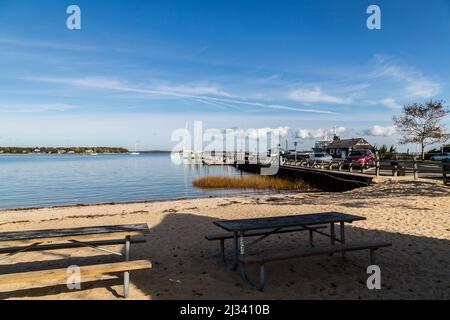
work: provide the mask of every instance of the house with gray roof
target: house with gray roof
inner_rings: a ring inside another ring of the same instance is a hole
[[[331,155],[336,158],[346,158],[351,151],[363,149],[369,149],[373,147],[369,142],[363,138],[341,139],[339,137],[335,136],[333,141],[327,147],[327,152]]]

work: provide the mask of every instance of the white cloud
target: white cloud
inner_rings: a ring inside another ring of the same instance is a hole
[[[249,138],[254,140],[259,139],[266,139],[268,135],[269,134],[277,136],[281,138],[286,138],[289,134],[291,130],[289,127],[280,127],[278,128],[264,128],[254,129],[250,130],[249,137]]]
[[[393,136],[396,132],[396,128],[393,126],[384,127],[377,125],[376,125],[371,128],[364,131],[364,134],[370,136],[388,137]]]
[[[337,134],[335,135],[340,135],[347,131],[348,130],[344,127],[335,127],[337,128],[329,129],[330,130],[320,128],[318,129],[310,130],[312,129],[299,129],[297,132],[296,137],[302,139],[327,139],[331,137],[332,135]]]
[[[322,129],[313,130],[303,129],[299,129],[297,133],[297,137],[303,139],[321,139],[325,138],[326,134],[326,130]]]
[[[320,87],[316,87],[312,89],[298,89],[293,91],[289,94],[289,98],[292,100],[301,102],[306,103],[321,103],[342,104],[347,104],[352,102],[352,100],[348,98],[343,98],[326,94],[324,93]]]
[[[347,130],[346,128],[341,126],[342,127],[337,127],[333,129],[329,130],[333,133],[336,133],[338,135],[345,133]]]

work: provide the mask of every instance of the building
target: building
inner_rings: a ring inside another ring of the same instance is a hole
[[[351,151],[361,149],[368,149],[372,148],[369,142],[362,138],[344,139],[341,140],[338,136],[335,136],[333,140],[327,147],[327,152],[331,155],[336,158],[346,158]]]

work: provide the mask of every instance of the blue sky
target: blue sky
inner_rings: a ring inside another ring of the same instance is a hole
[[[0,0],[0,145],[37,146],[103,145],[131,147],[138,141],[141,149],[169,149],[175,144],[169,139],[174,129],[185,127],[187,121],[203,120],[205,128],[290,128],[290,140],[298,139],[303,147],[311,146],[315,140],[330,134],[331,128],[338,127],[342,137],[364,136],[371,142],[392,144],[398,141],[391,119],[404,104],[436,98],[449,101],[450,47],[450,0],[414,1],[370,1],[358,0],[336,1],[284,1],[244,0],[210,1],[136,0],[128,1]],[[73,3],[79,5],[82,12],[82,30],[69,31],[66,27],[66,8]],[[378,4],[382,11],[382,30],[368,30],[366,8],[372,4]]]

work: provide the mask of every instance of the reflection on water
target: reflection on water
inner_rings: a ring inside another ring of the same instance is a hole
[[[240,175],[239,171],[232,167],[227,166],[177,165],[171,162],[169,154],[144,154],[140,156],[120,155],[100,155],[96,156],[82,155],[0,155],[0,209],[50,206],[84,204],[172,199],[202,197],[211,195],[232,194],[240,191],[221,191],[207,192],[192,187],[192,180],[207,175]]]

